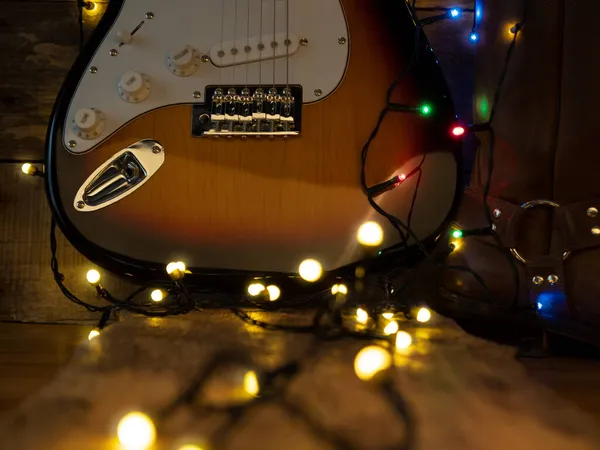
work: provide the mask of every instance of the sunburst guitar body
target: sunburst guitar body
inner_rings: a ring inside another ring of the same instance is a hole
[[[101,266],[121,274],[150,278],[162,274],[168,261],[185,261],[192,274],[295,274],[304,258],[315,258],[329,274],[353,265],[364,256],[356,240],[357,230],[364,221],[375,220],[384,229],[384,239],[377,250],[383,254],[398,247],[401,238],[390,223],[372,209],[361,186],[361,152],[386,105],[387,90],[408,66],[409,70],[393,90],[392,101],[409,105],[430,104],[432,113],[425,117],[413,112],[389,112],[370,146],[365,168],[367,186],[413,171],[422,161],[422,176],[410,223],[415,235],[427,242],[435,240],[453,207],[458,181],[459,144],[448,133],[455,116],[445,81],[425,37],[419,34],[404,0],[111,0],[100,23],[71,70],[55,104],[48,135],[46,163],[48,197],[60,229],[81,253]],[[374,199],[384,210],[406,222],[418,177],[413,176]]]

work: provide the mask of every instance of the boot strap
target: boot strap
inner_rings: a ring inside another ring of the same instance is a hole
[[[600,197],[563,205],[549,200],[533,200],[519,205],[500,198],[488,197],[487,201],[492,223],[492,227],[502,245],[510,250],[515,259],[524,265],[529,282],[530,301],[541,316],[569,318],[570,314],[565,292],[564,277],[564,262],[573,251],[600,247]],[[551,254],[538,256],[526,260],[519,252],[516,246],[521,220],[528,210],[539,206],[550,207],[555,210],[555,239]],[[485,217],[482,193],[467,188],[459,216],[465,219],[456,225],[465,230],[489,227],[489,219]],[[493,236],[477,236],[476,239],[497,243]]]

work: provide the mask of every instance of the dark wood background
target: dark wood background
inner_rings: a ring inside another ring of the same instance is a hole
[[[76,0],[0,0],[0,56],[3,63],[0,69],[0,320],[33,321],[44,322],[97,320],[96,314],[91,315],[81,308],[71,304],[64,298],[52,280],[50,268],[49,235],[50,216],[45,197],[43,179],[23,176],[19,161],[42,161],[44,154],[44,144],[47,124],[55,97],[68,70],[78,54],[79,41],[78,10]],[[469,123],[471,115],[471,107],[474,47],[467,42],[472,20],[472,14],[465,14],[460,20],[443,22],[429,26],[427,32],[448,80],[458,110]],[[77,294],[93,302],[93,292],[85,281],[84,276],[90,264],[59,235],[59,261],[68,286]],[[99,2],[93,11],[83,10],[84,37],[89,36],[106,7],[106,3]],[[470,7],[473,2],[453,2],[449,0],[419,0],[416,5],[425,7],[459,5]],[[117,292],[128,288],[121,282],[111,277],[105,284]],[[437,13],[423,12],[422,17]]]

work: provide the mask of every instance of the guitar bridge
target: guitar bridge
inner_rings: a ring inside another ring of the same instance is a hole
[[[197,104],[193,106],[192,127],[192,135],[196,137],[217,137],[222,136],[243,138],[253,136],[282,137],[299,136],[301,128],[302,96],[302,87],[298,85],[268,86],[256,86],[208,86],[206,92],[207,104]]]
[[[138,142],[118,152],[94,171],[82,185],[75,196],[74,205],[76,210],[84,212],[93,211],[107,206],[129,195],[149,179],[160,167],[164,161],[164,149],[159,143],[153,140],[147,139]]]

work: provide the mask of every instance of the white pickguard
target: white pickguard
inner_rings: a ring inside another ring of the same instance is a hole
[[[126,0],[118,17],[93,57],[74,94],[66,118],[64,137],[65,148],[74,153],[83,153],[93,148],[131,120],[153,109],[175,104],[204,102],[204,90],[207,85],[298,84],[303,87],[303,103],[309,103],[324,99],[334,91],[344,76],[349,54],[349,36],[344,13],[339,0]],[[195,73],[186,77],[175,76],[167,69],[167,55],[171,51],[188,45],[196,49],[199,55],[210,55],[223,41],[225,49],[229,43],[235,42],[240,51],[234,58],[228,54],[227,58],[237,60],[238,65],[219,68],[211,62],[201,63]],[[138,103],[129,103],[118,97],[117,86],[122,74],[132,70],[142,73],[150,80],[151,88],[149,96]],[[100,135],[93,139],[81,139],[72,125],[75,113],[82,108],[94,108],[102,113],[105,123]],[[278,59],[269,58],[273,51],[270,44],[274,36],[293,36],[298,39],[306,39],[307,45],[293,45],[293,55],[286,57],[281,55],[282,43],[277,47]],[[263,61],[244,64],[246,42],[252,46],[261,35],[261,26],[263,39],[266,45]],[[143,20],[144,24],[133,36],[130,42],[120,47],[118,33],[132,31]],[[194,98],[194,92],[201,92],[202,98]],[[112,48],[119,53],[115,56],[110,55]],[[145,17],[150,11],[153,15],[152,20]],[[97,68],[96,74],[90,71],[91,66]]]

